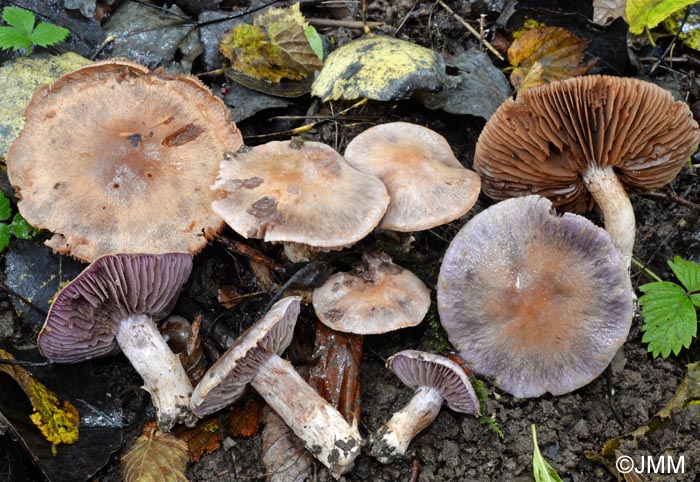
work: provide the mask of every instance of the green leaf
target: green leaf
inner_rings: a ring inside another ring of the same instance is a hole
[[[678,256],[676,256],[673,261],[668,261],[668,263],[675,275],[689,293],[700,291],[700,265],[691,261],[686,260]]]
[[[323,50],[323,44],[322,40],[320,36],[314,27],[310,25],[304,29],[304,34],[311,47],[313,51],[319,59],[319,60],[323,60],[324,53]]]
[[[40,22],[34,31],[31,36],[31,42],[38,46],[45,47],[61,42],[67,38],[70,33],[69,29],[44,22]]]
[[[694,305],[698,308],[700,308],[700,294],[692,294],[691,293],[690,298]]]
[[[0,220],[6,220],[10,217],[12,210],[11,211],[10,201],[4,194],[0,193]]]
[[[5,49],[12,49],[16,51],[22,49],[29,50],[31,43],[28,37],[14,27],[8,27],[2,26],[0,29],[0,48]]]
[[[5,7],[3,10],[3,20],[9,25],[16,28],[24,37],[29,38],[33,30],[35,22],[35,17],[34,13],[28,10],[16,7]]]
[[[531,427],[534,447],[533,456],[533,473],[536,482],[563,482],[554,469],[542,456],[539,449],[537,441],[535,424],[532,424]]]
[[[9,226],[6,224],[0,224],[0,252],[5,250],[9,244],[11,234]]]
[[[641,34],[645,28],[653,28],[672,14],[681,9],[696,2],[696,0],[627,0],[626,5],[626,15],[629,26],[629,31],[634,34]]]
[[[13,233],[16,238],[23,239],[30,239],[37,235],[40,231],[28,223],[23,217],[20,213],[16,213],[12,220],[10,226]]]
[[[646,284],[641,286],[640,290],[645,293],[639,300],[645,322],[641,330],[645,332],[642,341],[648,344],[648,349],[655,357],[660,355],[665,359],[672,351],[676,356],[683,347],[688,347],[696,335],[697,329],[697,317],[693,301],[682,287],[674,283],[665,281]]]

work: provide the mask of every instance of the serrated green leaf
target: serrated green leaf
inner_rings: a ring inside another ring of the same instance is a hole
[[[11,222],[10,227],[15,237],[21,239],[30,239],[37,235],[40,231],[29,224],[23,217],[20,213],[16,213]]]
[[[37,25],[30,38],[31,42],[38,46],[45,47],[64,41],[70,33],[69,29],[44,22],[42,22]]]
[[[319,60],[323,60],[324,55],[323,48],[323,44],[322,39],[314,27],[310,25],[304,29],[304,34],[309,44]]]
[[[31,44],[29,37],[25,36],[22,32],[13,27],[0,27],[0,48],[5,49],[12,49],[16,51],[22,49],[28,50]]]
[[[642,328],[644,335],[642,341],[648,344],[648,349],[655,357],[660,355],[666,359],[672,351],[676,356],[683,347],[688,347],[697,333],[697,316],[693,302],[683,287],[671,282],[655,282],[640,286],[640,290],[646,294],[639,298],[639,302],[645,322]]]
[[[12,211],[11,208],[10,201],[4,194],[0,193],[0,220],[7,220],[10,216]]]
[[[533,474],[536,482],[562,482],[561,478],[558,475],[555,470],[543,457],[540,452],[537,441],[535,424],[532,424],[531,427],[534,447],[533,454]]]
[[[8,247],[11,236],[11,232],[9,226],[5,224],[0,224],[0,252],[4,251]]]
[[[700,308],[700,294],[691,294],[690,297],[691,300],[696,307]]]
[[[36,19],[34,13],[28,10],[16,7],[5,7],[3,10],[3,20],[9,25],[15,28],[28,39],[32,33]]]
[[[634,34],[641,34],[645,28],[653,28],[665,19],[675,12],[683,8],[696,2],[696,0],[627,0],[626,5],[626,15],[629,26],[629,31]]]
[[[668,261],[668,263],[675,275],[689,293],[700,291],[700,265],[691,261],[686,260],[678,256],[676,256],[673,261]]]

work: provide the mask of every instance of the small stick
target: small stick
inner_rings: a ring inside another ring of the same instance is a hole
[[[12,359],[13,360],[5,359],[0,359],[0,365],[17,365],[25,367],[35,367],[48,366],[52,364],[50,361],[46,361],[36,362],[22,360]]]
[[[225,246],[227,250],[246,257],[267,267],[279,273],[286,271],[284,267],[269,257],[250,247],[245,244],[223,235],[219,235],[216,239]]]
[[[417,459],[413,459],[410,477],[407,482],[419,482],[420,470],[420,465],[418,460]]]
[[[437,0],[437,2],[473,35],[478,38],[480,38],[480,34],[460,16],[456,13],[442,0]],[[488,41],[481,39],[482,44],[487,48],[499,59],[503,61],[505,60],[504,58]]]
[[[92,55],[91,54],[90,60],[95,60],[96,58],[107,46],[115,41],[115,39],[114,35],[110,35],[105,38],[105,39]]]
[[[684,198],[675,193],[648,192],[644,194],[644,196],[651,197],[677,203],[700,211],[700,204],[695,203]]]
[[[0,291],[4,291],[6,293],[10,296],[16,298],[29,307],[44,315],[44,316],[48,315],[48,312],[31,301],[13,290],[4,284],[0,284]]]
[[[319,18],[306,18],[309,24],[315,27],[345,27],[355,29],[363,29],[366,27],[385,29],[389,27],[388,25],[382,22],[376,22],[372,21],[366,22],[351,20],[343,20]]]

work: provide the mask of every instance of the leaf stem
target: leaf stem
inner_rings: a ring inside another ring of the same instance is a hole
[[[642,263],[638,260],[636,258],[632,257],[631,259],[631,263],[641,270],[651,278],[656,281],[661,282],[663,281],[659,276],[649,269]]]

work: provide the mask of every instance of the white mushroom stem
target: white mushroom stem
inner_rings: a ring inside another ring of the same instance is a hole
[[[312,388],[308,385],[294,369],[290,363],[276,355],[272,355],[259,369],[251,385],[302,441],[305,447],[324,465],[329,468],[333,476],[337,478],[351,469],[355,459],[361,450],[361,439],[357,427],[349,425],[341,415]]]
[[[159,332],[155,322],[147,315],[134,315],[122,321],[116,334],[116,339],[122,351],[142,378],[144,382],[143,389],[149,392],[156,410],[158,427],[162,431],[167,432],[177,423],[181,422],[193,427],[197,419],[191,412],[189,406],[193,388],[178,356],[171,351]]]
[[[592,164],[583,175],[584,183],[602,212],[606,230],[622,255],[627,268],[630,268],[635,236],[635,217],[631,202],[622,184],[610,165],[604,169]]]
[[[409,403],[398,412],[394,413],[390,420],[376,432],[372,439],[369,452],[382,463],[389,463],[393,457],[404,455],[413,438],[421,431],[430,425],[438,415],[443,402],[443,397],[437,389],[429,387],[420,387]]]

